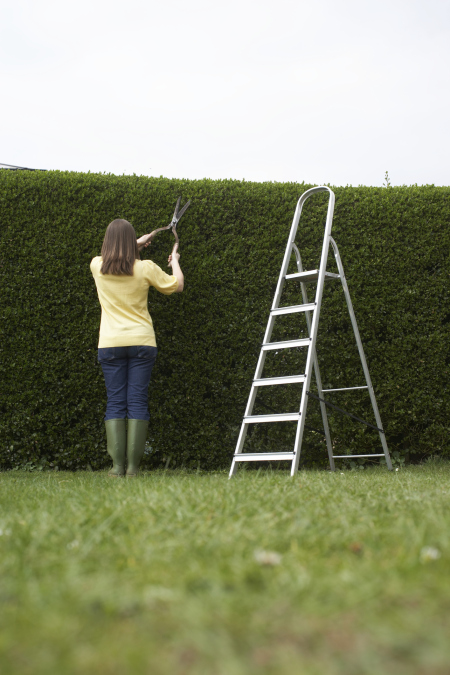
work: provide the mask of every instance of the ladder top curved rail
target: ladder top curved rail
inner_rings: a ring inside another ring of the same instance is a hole
[[[300,197],[297,203],[297,208],[303,205],[306,200],[314,194],[320,192],[328,192],[330,196],[335,197],[334,193],[329,187],[325,186],[316,186],[311,188],[303,193]]]

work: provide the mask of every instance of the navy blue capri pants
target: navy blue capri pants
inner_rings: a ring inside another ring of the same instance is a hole
[[[123,347],[98,348],[98,359],[103,371],[107,392],[107,405],[104,420],[119,419],[128,419],[150,420],[148,405],[148,390],[152,371],[157,355],[157,348],[149,346],[128,346]]]

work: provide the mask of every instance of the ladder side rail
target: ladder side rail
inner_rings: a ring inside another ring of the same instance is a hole
[[[236,447],[235,454],[241,454],[247,434],[248,429],[248,425],[244,421],[241,423],[241,427]],[[236,473],[237,467],[235,457],[233,458],[229,474],[229,479]]]
[[[267,354],[267,352],[261,349],[260,352],[257,363],[254,376],[254,380],[261,379]],[[251,415],[255,401],[257,392],[252,382],[250,393],[244,415],[244,417]],[[275,317],[271,315],[269,318],[263,340],[263,344],[270,342],[271,337],[274,325]]]
[[[294,449],[295,456],[291,468],[291,477],[297,473],[299,462],[307,408],[307,393],[309,390],[311,381],[313,360],[317,336],[319,319],[325,279],[325,275],[330,242],[335,200],[335,195],[329,188],[322,186],[314,191],[328,191],[329,197],[324,238],[321,256],[317,286],[315,301],[316,304],[311,325],[311,344],[308,352],[305,371],[306,379],[303,387],[300,407],[301,415],[297,428]]]
[[[358,349],[374,413],[378,429],[384,429],[379,412],[373,387],[360,335],[347,283],[345,276],[342,262],[337,245],[333,238],[330,235],[330,241],[332,245],[339,272],[350,317]],[[393,469],[384,431],[379,431],[379,435],[387,465],[389,470]]]
[[[254,382],[252,382],[244,414],[244,418],[241,423],[241,427],[236,445],[234,455],[242,453],[248,430],[248,424],[245,420],[245,418],[251,415],[256,400],[257,392],[257,387],[254,386]],[[266,357],[266,353],[261,349],[258,359],[254,377],[254,380],[260,379],[263,370]],[[267,335],[269,340],[273,329],[274,317],[271,316],[268,322],[265,335],[264,342],[266,342]],[[237,467],[236,460],[233,456],[232,464],[230,469],[229,478],[236,474]]]
[[[304,201],[305,192],[298,200],[292,223],[288,241],[285,252],[272,305],[272,309],[278,308],[278,304],[283,290],[285,276],[287,271],[290,259],[292,242],[295,238],[302,209]],[[243,419],[234,455],[242,453],[248,429],[248,425]],[[244,419],[252,414],[257,394],[257,388],[252,383],[244,415]],[[266,359],[266,352],[261,349],[258,359],[255,371],[254,380],[260,380]],[[275,317],[270,314],[262,343],[269,343],[273,330]],[[237,468],[235,458],[233,458],[229,476],[231,478],[235,473]]]
[[[248,423],[244,421],[246,416],[251,416],[257,395],[257,389],[252,382],[249,396],[247,402],[243,421],[242,419],[241,427],[238,438],[234,454],[240,454],[242,453],[248,430]],[[254,380],[259,379],[259,375],[263,370],[266,353],[261,350],[259,357]],[[230,469],[229,478],[231,478],[235,473],[237,469],[235,458],[233,456],[232,464]]]
[[[234,454],[240,454],[242,453],[248,430],[248,424],[245,420],[245,418],[251,415],[253,410],[257,394],[257,387],[255,387],[254,382],[252,382],[249,396],[247,402],[244,415],[244,419],[242,420],[241,427]],[[261,350],[259,356],[254,379],[255,380],[259,379],[263,369],[266,356],[266,353]],[[229,475],[229,479],[235,474],[237,467],[235,458],[233,457],[232,463]]]
[[[285,252],[271,308],[271,310],[278,308],[279,303],[284,285],[285,278],[290,260],[292,245],[296,235],[299,221],[304,202],[307,198],[308,193],[312,193],[318,189],[314,188],[306,192],[300,197],[297,203]],[[262,373],[267,355],[265,351],[261,350],[258,359],[255,371],[254,380],[261,379]],[[263,344],[269,343],[272,335],[275,319],[275,315],[270,315],[267,324],[263,340]],[[244,416],[249,416],[252,412],[256,397],[256,388],[252,385]],[[236,452],[240,452],[237,448]]]
[[[327,414],[326,405],[320,401],[320,406],[325,436],[331,471],[335,471],[335,466],[330,432]],[[319,393],[319,397],[323,399],[322,384],[316,349],[314,348],[313,362],[316,382]],[[301,257],[298,247],[293,243],[293,248],[296,258],[297,266],[299,273],[303,272]],[[306,284],[302,282],[300,284],[302,296],[304,304],[309,304]],[[311,336],[311,321],[310,312],[306,312],[305,314],[309,336]]]

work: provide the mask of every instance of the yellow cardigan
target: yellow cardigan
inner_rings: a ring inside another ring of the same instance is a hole
[[[96,285],[98,295],[102,310],[98,347],[133,346],[144,345],[156,347],[156,340],[151,317],[148,310],[148,290],[151,285],[166,296],[176,292],[179,282],[175,276],[166,274],[161,268],[150,260],[136,260],[134,265],[133,276],[102,275],[100,271],[102,258],[98,256],[92,259],[90,266]]]

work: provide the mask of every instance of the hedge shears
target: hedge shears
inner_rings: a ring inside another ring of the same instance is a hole
[[[172,220],[168,226],[162,227],[157,229],[153,231],[149,234],[144,246],[148,246],[157,233],[162,231],[171,229],[174,235],[176,243],[179,245],[179,240],[178,235],[176,229],[178,223],[190,205],[191,201],[189,199],[186,204],[179,210],[181,202],[181,196],[179,196],[176,205],[174,213]]]

